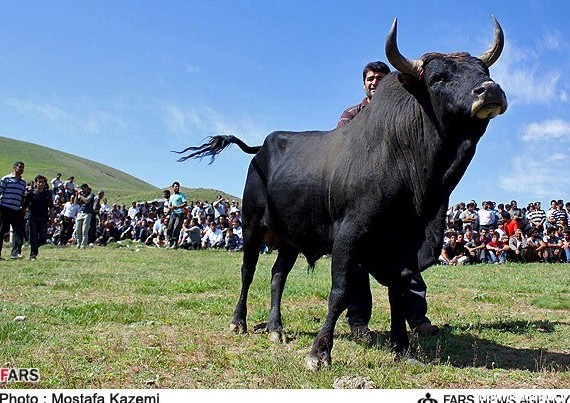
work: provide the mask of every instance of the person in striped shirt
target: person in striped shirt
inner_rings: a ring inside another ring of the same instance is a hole
[[[19,161],[14,163],[12,173],[5,176],[0,179],[0,259],[4,239],[11,226],[13,231],[11,258],[16,259],[21,257],[20,253],[23,242],[25,225],[22,204],[26,183],[22,177],[25,166],[23,162]]]

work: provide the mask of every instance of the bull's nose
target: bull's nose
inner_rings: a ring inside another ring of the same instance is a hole
[[[494,117],[505,112],[507,108],[507,102],[505,94],[499,85],[492,81],[487,81],[471,91],[475,98],[472,106],[471,115],[483,119],[493,118]]]
[[[502,99],[503,91],[499,85],[492,81],[485,81],[482,85],[478,87],[473,90],[473,94],[480,97],[483,96],[493,98],[497,97]]]

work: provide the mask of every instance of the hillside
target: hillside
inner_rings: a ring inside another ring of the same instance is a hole
[[[49,182],[58,172],[62,173],[62,179],[66,180],[69,176],[75,176],[75,184],[87,183],[95,190],[104,189],[110,203],[123,203],[128,204],[132,201],[138,201],[153,200],[162,196],[162,189],[126,173],[103,164],[50,148],[27,142],[12,139],[0,136],[0,176],[7,174],[11,171],[13,163],[18,160],[24,161],[26,165],[24,177],[27,181],[33,180],[36,174],[44,174]],[[183,191],[190,200],[205,200],[214,201],[216,194],[221,194],[230,199],[236,199],[236,197],[214,189],[194,189],[184,188]]]

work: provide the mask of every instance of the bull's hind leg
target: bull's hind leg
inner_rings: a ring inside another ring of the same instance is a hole
[[[284,244],[279,248],[278,256],[272,268],[271,285],[271,308],[268,319],[267,328],[269,335],[269,339],[276,342],[285,342],[284,338],[281,311],[281,300],[286,280],[289,273],[293,267],[298,255],[299,251],[288,244]]]
[[[259,251],[263,240],[264,230],[257,226],[252,229],[248,228],[244,228],[244,236],[243,259],[241,270],[241,287],[240,296],[233,314],[233,318],[230,325],[230,330],[236,333],[241,334],[247,332],[246,315],[247,317],[247,298],[250,286],[253,280],[259,256]]]

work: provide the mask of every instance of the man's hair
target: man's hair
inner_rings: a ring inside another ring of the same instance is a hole
[[[34,180],[35,183],[39,182],[39,180],[43,179],[47,184],[47,180],[45,176],[41,175],[37,175]]]
[[[180,186],[180,183],[177,181],[176,181],[172,183],[172,187],[174,187],[176,185]]]
[[[387,74],[390,73],[390,68],[384,63],[380,61],[374,61],[376,62],[371,62],[366,65],[363,70],[363,82],[366,78],[366,74],[370,71],[377,73],[383,73]]]
[[[19,161],[18,161],[13,164],[13,168],[17,168],[16,167],[21,165],[22,166],[26,165],[23,163],[25,162]]]

